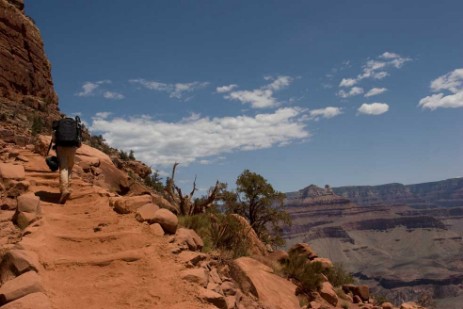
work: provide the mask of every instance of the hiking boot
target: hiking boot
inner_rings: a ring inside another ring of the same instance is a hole
[[[59,198],[59,203],[61,204],[65,204],[67,200],[68,200],[70,196],[70,192],[63,192],[61,195],[60,200]]]

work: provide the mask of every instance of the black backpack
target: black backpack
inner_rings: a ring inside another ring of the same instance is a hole
[[[55,132],[55,143],[57,146],[74,147],[80,147],[82,140],[82,131],[80,118],[76,115],[75,119],[71,118],[64,118],[58,121],[53,121],[52,127]]]

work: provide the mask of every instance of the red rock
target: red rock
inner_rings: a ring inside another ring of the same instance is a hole
[[[37,219],[37,214],[35,213],[19,212],[16,217],[15,223],[23,230]]]
[[[295,296],[296,286],[290,282],[274,274],[271,268],[249,257],[242,257],[233,261],[231,275],[239,285],[242,291],[246,293],[250,293],[259,298],[259,302],[268,307],[278,309],[300,309],[298,298]]]
[[[175,243],[176,243],[181,246],[182,245],[186,244],[190,250],[194,251],[203,249],[204,243],[200,236],[193,230],[184,228],[179,228],[176,232],[175,239]]]
[[[154,235],[161,237],[164,236],[165,233],[160,224],[156,223],[150,225],[150,229]]]
[[[182,251],[178,256],[179,260],[185,263],[191,263],[192,265],[196,265],[201,261],[205,260],[207,257],[207,255],[203,253],[188,251]]]
[[[22,195],[17,198],[18,204],[18,211],[22,212],[33,213],[37,213],[40,209],[40,198],[33,193],[27,193]]]
[[[338,298],[336,293],[334,290],[333,286],[328,282],[323,282],[321,286],[321,288],[319,292],[320,296],[324,299],[330,304],[334,306],[336,306],[338,302]]]
[[[193,269],[189,269],[182,271],[180,277],[185,280],[188,281],[192,282],[197,283],[203,287],[206,288],[208,284],[208,274],[206,270],[202,268],[195,268]]]
[[[13,180],[24,180],[25,178],[25,171],[23,166],[21,165],[17,165],[6,163],[0,163],[0,177],[4,179]]]
[[[177,230],[178,220],[177,216],[168,210],[166,209],[159,209],[155,214],[155,218],[154,216],[153,221],[154,223],[158,223],[161,225],[165,232],[172,234],[175,234],[176,230]]]
[[[227,303],[223,295],[220,294],[216,292],[206,289],[202,289],[199,294],[199,298],[207,302],[212,304],[216,307],[222,309],[227,309],[228,307]]]
[[[249,244],[248,249],[250,254],[255,255],[261,255],[266,256],[268,253],[267,249],[265,245],[259,238],[254,230],[250,225],[248,221],[243,217],[236,214],[234,214],[230,217],[235,219],[241,226],[243,230],[243,234],[245,235],[246,241]]]
[[[29,294],[37,292],[45,292],[41,282],[40,278],[35,271],[29,271],[3,284],[0,289],[0,306]]]
[[[47,296],[44,293],[39,292],[35,293],[32,293],[25,296],[9,303],[1,307],[3,309],[52,309],[51,304]]]
[[[37,254],[31,251],[23,250],[18,250],[14,249],[8,251],[3,257],[2,261],[0,265],[0,276],[1,282],[5,283],[9,280],[26,272],[30,271],[34,271],[38,272],[40,268],[40,265]]]
[[[135,217],[137,221],[142,222],[154,223],[155,213],[160,209],[157,205],[150,203],[142,206],[136,210],[136,212]]]
[[[58,98],[53,88],[53,83],[51,77],[51,66],[45,54],[41,37],[38,29],[31,20],[24,15],[22,1],[18,0],[13,1],[9,0],[15,5],[11,5],[5,1],[0,1],[0,20],[4,21],[0,30],[0,59],[3,59],[0,63],[0,97],[8,98],[16,101],[20,101],[30,95],[40,98],[43,103],[43,108],[47,107],[51,110],[57,111]],[[24,106],[28,103],[23,102]]]
[[[359,286],[350,284],[346,284],[348,285],[343,285],[342,288],[346,294],[347,293],[352,292],[353,296],[358,295],[362,300],[363,301],[368,301],[370,297],[369,289],[368,286],[364,285]]]
[[[115,200],[114,205],[114,209],[117,213],[124,214],[132,213],[138,211],[136,210],[143,206],[147,204],[152,203],[152,199],[150,195],[140,195],[142,196],[123,197]]]

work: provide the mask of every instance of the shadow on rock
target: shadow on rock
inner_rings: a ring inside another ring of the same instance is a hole
[[[60,195],[60,193],[56,193],[43,191],[39,191],[34,194],[39,197],[41,201],[51,203],[59,203]]]

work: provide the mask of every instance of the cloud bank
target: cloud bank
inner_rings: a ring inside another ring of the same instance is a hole
[[[460,68],[439,77],[431,82],[430,87],[433,92],[440,92],[432,95],[421,99],[418,105],[424,109],[434,110],[438,108],[458,108],[463,107],[463,68]],[[446,91],[447,93],[442,92],[438,91]]]
[[[245,116],[216,118],[202,117],[196,114],[177,122],[167,122],[143,116],[126,119],[122,118],[109,118],[109,113],[100,113],[94,116],[90,130],[101,133],[108,143],[120,149],[135,151],[137,158],[156,166],[160,165],[165,166],[177,162],[185,164],[207,160],[208,158],[238,151],[247,151],[285,145],[309,137],[310,133],[305,126],[306,115],[304,110],[299,108],[281,108],[272,113],[258,114],[253,117]]]

